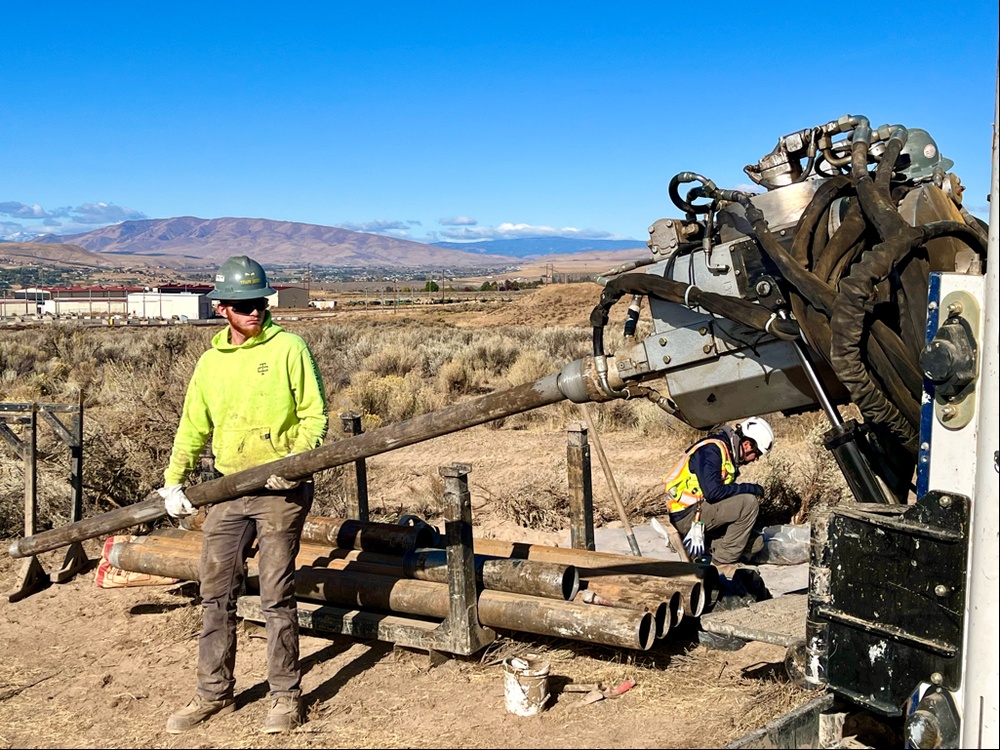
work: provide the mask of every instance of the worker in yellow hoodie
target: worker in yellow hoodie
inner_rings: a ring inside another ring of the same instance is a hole
[[[196,512],[182,490],[184,482],[197,465],[203,448],[211,436],[216,467],[224,476],[318,447],[326,434],[328,419],[321,376],[306,342],[272,322],[267,298],[274,293],[260,264],[244,255],[225,260],[215,278],[215,287],[209,295],[229,325],[212,339],[212,347],[202,355],[190,380],[161,493],[169,515],[178,519]],[[176,734],[197,727],[214,716],[235,711],[236,599],[243,583],[244,564],[255,538],[259,548],[260,601],[266,619],[268,675],[270,706],[262,731],[270,733],[290,731],[302,722],[297,610],[294,594],[294,570],[303,524],[313,500],[313,483],[272,475],[261,492],[211,505],[203,526],[204,539],[200,566],[203,625],[199,643],[196,695],[187,706],[169,717],[165,731]]]

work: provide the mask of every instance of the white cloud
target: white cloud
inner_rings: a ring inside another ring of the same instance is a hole
[[[478,225],[478,221],[473,218],[465,216],[457,216],[450,218],[441,218],[438,223],[443,226],[474,226]]]
[[[417,220],[400,220],[377,219],[365,222],[341,222],[336,226],[352,231],[391,236],[405,239],[409,239],[412,228],[421,226],[421,222]]]
[[[0,203],[0,215],[4,215],[13,218],[30,220],[31,219],[40,219],[45,218],[49,215],[45,211],[39,204],[28,205],[17,201],[5,201]]]
[[[70,215],[73,221],[81,224],[98,225],[112,224],[128,220],[134,220],[147,218],[145,214],[138,210],[103,202],[96,203],[85,203],[71,210]]]
[[[567,227],[558,228],[542,225],[534,225],[519,223],[504,222],[494,227],[488,226],[466,226],[443,230],[437,234],[441,239],[455,241],[466,241],[521,238],[538,237],[566,237],[584,239],[614,239],[614,234],[605,231]]]
[[[7,216],[25,223],[4,222],[3,227],[4,236],[8,236],[17,233],[32,235],[54,232],[64,235],[86,232],[98,227],[119,223],[123,221],[147,218],[146,214],[138,210],[105,202],[85,203],[78,206],[62,206],[54,209],[46,210],[39,204],[28,204],[17,201],[0,201],[0,216]]]

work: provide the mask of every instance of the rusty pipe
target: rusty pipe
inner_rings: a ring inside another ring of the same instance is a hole
[[[655,631],[655,638],[662,639],[668,634],[672,624],[672,617],[669,601],[657,600],[653,597],[621,595],[615,596],[604,595],[608,592],[600,592],[590,589],[585,589],[578,592],[572,601],[579,603],[601,606],[606,606],[645,611],[652,615]]]
[[[395,524],[323,517],[309,515],[306,519],[301,537],[302,541],[347,549],[361,550],[391,554],[400,554],[413,549],[434,546],[436,533],[428,526],[404,526]]]
[[[700,578],[705,575],[706,568],[692,563],[611,553],[492,539],[474,538],[473,543],[476,552],[493,556],[573,564],[579,569],[582,579],[594,575],[628,573],[667,577],[689,577]]]
[[[474,555],[474,562],[477,578],[487,589],[572,601],[580,587],[580,578],[577,569],[572,565]],[[448,583],[447,551],[439,549],[418,549],[406,553],[403,557],[404,570],[407,577],[433,582]]]
[[[603,389],[593,357],[588,357],[568,364],[562,370],[530,383],[495,392],[470,401],[459,403],[381,428],[325,444],[311,450],[185,488],[185,493],[194,507],[261,492],[270,475],[277,474],[287,479],[304,479],[318,472],[488,422],[559,402],[567,398],[578,403],[609,400],[612,396]],[[11,557],[18,558],[35,555],[74,543],[158,520],[166,515],[163,499],[154,491],[140,502],[73,523],[16,540],[8,547]]]
[[[442,583],[448,583],[448,575],[446,551],[438,549],[410,550],[400,555],[373,553],[363,550],[349,550],[302,542],[296,561],[297,565],[320,567],[354,572],[403,577]],[[475,555],[474,566],[478,581],[487,589],[572,601],[580,586],[579,574],[573,565],[490,557]],[[181,535],[174,533],[160,536],[152,535],[135,540],[133,543],[188,550],[200,554],[202,533],[191,531]]]
[[[586,578],[581,577],[581,585],[598,592],[607,591],[612,592],[616,591],[641,592],[669,600],[673,594],[677,593],[681,603],[681,613],[696,617],[700,616],[708,603],[712,584],[700,579],[685,577],[668,578],[641,574],[609,574],[607,575],[592,575]]]
[[[365,522],[354,519],[307,515],[300,538],[304,542],[348,549],[363,550],[388,554],[401,554],[406,551],[421,547],[435,547],[436,533],[430,526],[405,526],[397,524],[377,522]],[[202,531],[206,514],[202,511],[195,515],[182,519],[180,523],[182,528],[189,531]]]
[[[596,607],[506,592],[483,590],[478,597],[479,620],[483,626],[525,632],[543,636],[559,637],[639,650],[650,649],[655,638],[652,614],[639,610]],[[308,567],[302,567],[295,572],[296,597],[356,607],[438,618],[448,617],[450,609],[448,586],[432,582]],[[199,580],[199,555],[178,549],[168,550],[149,545],[120,542],[112,546],[109,556],[111,564],[124,570],[152,573],[190,580]],[[255,559],[248,560],[248,575],[253,579],[256,571]]]

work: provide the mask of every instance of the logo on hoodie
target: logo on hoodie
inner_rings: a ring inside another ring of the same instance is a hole
[[[258,366],[257,370],[259,374],[264,375],[268,372],[269,368],[267,362],[261,362]]]

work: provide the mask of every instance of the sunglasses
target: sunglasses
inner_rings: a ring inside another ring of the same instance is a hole
[[[225,301],[221,303],[231,309],[235,312],[242,315],[248,315],[256,311],[265,311],[268,307],[268,302],[266,298],[235,301]]]

